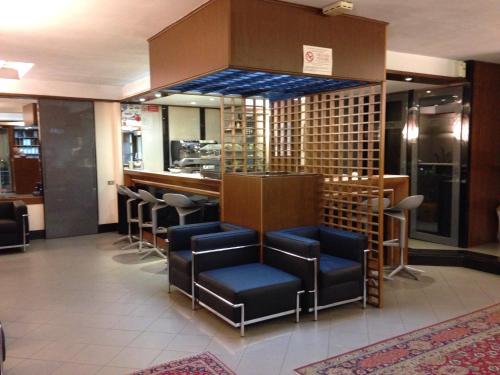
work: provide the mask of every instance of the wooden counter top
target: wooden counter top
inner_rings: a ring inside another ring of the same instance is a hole
[[[34,204],[42,204],[44,203],[43,196],[35,196],[31,194],[23,194],[7,193],[4,193],[0,194],[0,202],[10,202],[18,200],[20,200],[24,201],[27,205]]]
[[[124,184],[128,186],[137,185],[144,185],[193,194],[215,197],[219,197],[221,181],[219,180],[202,177],[199,173],[194,173],[190,174],[186,173],[158,172],[154,172],[142,170],[124,169]]]

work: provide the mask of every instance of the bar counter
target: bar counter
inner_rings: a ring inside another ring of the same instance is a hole
[[[145,170],[139,170],[124,168],[124,184],[128,186],[139,185],[144,185],[181,192],[185,193],[215,197],[219,198],[221,182],[220,180],[202,177],[200,173],[183,173],[161,172],[153,172]]]

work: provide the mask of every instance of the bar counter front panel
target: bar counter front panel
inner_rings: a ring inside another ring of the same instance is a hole
[[[126,186],[143,185],[171,190],[183,193],[193,194],[219,198],[220,194],[221,181],[219,180],[202,177],[199,173],[183,173],[161,172],[153,172],[142,170],[126,169],[124,171],[124,183]]]

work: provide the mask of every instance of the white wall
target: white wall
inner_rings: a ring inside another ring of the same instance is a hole
[[[38,96],[41,95],[66,97],[81,98],[92,98],[110,100],[122,100],[122,86],[101,85],[80,83],[76,82],[50,81],[26,79],[18,80],[4,79],[0,79],[0,94],[18,94]]]
[[[179,107],[169,106],[169,136],[170,140],[200,140],[200,123],[199,108]]]
[[[221,121],[220,114],[220,109],[206,108],[205,113],[205,120],[206,140],[215,140],[220,144],[220,138],[221,133],[220,126]]]
[[[157,112],[150,112],[143,110],[141,115],[142,119],[142,148],[144,168],[146,170],[154,172],[161,172],[164,170],[163,147],[163,134],[162,113],[161,106]]]
[[[386,69],[408,72],[454,77],[465,77],[465,62],[461,61],[413,54],[391,51],[387,51],[386,57]]]
[[[29,204],[27,206],[29,218],[29,223],[30,231],[44,230],[45,229],[44,222],[44,205],[42,204]]]
[[[99,224],[118,223],[117,199],[116,184],[123,184],[123,172],[121,162],[121,133],[120,122],[121,118],[120,105],[118,102],[94,102],[95,116],[96,148],[97,176],[98,202],[98,212]]]

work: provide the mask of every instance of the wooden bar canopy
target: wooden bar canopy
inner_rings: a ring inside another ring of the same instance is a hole
[[[303,45],[309,45],[332,49],[333,61],[333,72],[331,76],[318,76],[331,78],[369,82],[382,82],[385,77],[386,23],[369,19],[345,15],[333,17],[324,16],[319,9],[311,7],[270,0],[212,0],[149,39],[151,86],[153,91],[188,81],[216,72],[228,69],[236,69],[306,76],[303,72]]]

